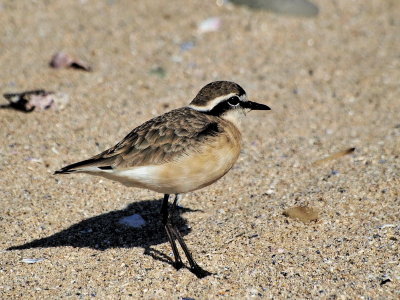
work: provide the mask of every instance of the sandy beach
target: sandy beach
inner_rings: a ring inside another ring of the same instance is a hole
[[[64,109],[50,109],[26,113],[9,107],[5,97],[0,105],[0,299],[142,299],[399,299],[400,290],[400,0],[312,1],[320,8],[316,17],[297,17],[215,1],[133,1],[121,0],[95,1],[1,1],[0,6],[0,94],[42,89],[67,95],[69,100]],[[129,188],[109,180],[82,174],[55,177],[54,171],[66,165],[92,156],[115,144],[134,128],[149,119],[175,108],[187,105],[204,85],[215,80],[232,80],[242,86],[250,99],[269,105],[273,110],[250,112],[242,124],[243,148],[238,161],[229,173],[211,186],[185,195],[177,219],[181,231],[197,262],[213,275],[198,280],[187,268],[176,271],[172,265],[173,255],[159,217],[162,195],[143,189]],[[52,55],[61,51],[90,64],[91,72],[72,68],[56,69],[49,66]],[[308,220],[289,217],[285,211],[295,207],[306,207],[316,214]],[[130,227],[120,223],[121,219],[136,214],[144,220],[144,226]]]

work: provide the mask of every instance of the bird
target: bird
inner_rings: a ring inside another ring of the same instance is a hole
[[[55,174],[84,173],[99,176],[119,182],[130,187],[143,188],[164,194],[160,212],[160,217],[174,256],[174,268],[179,269],[184,266],[176,242],[180,245],[190,266],[189,270],[199,278],[213,274],[200,267],[194,259],[179,231],[173,221],[173,217],[178,201],[182,195],[208,186],[215,182],[222,177],[231,169],[238,158],[241,150],[242,142],[240,127],[241,120],[250,110],[270,110],[269,106],[248,100],[246,92],[239,84],[229,81],[214,81],[204,86],[187,106],[172,110],[149,120],[134,129],[114,146],[88,159],[68,165],[56,171]],[[171,207],[170,201],[175,194]]]

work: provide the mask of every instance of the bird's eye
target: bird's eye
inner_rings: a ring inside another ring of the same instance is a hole
[[[228,99],[228,104],[232,106],[238,106],[240,102],[240,99],[236,96],[234,96]]]

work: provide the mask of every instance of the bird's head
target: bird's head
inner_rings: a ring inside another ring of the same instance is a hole
[[[225,81],[216,81],[208,84],[201,89],[189,105],[189,107],[203,113],[220,117],[230,121],[236,124],[239,123],[241,118],[246,115],[246,112],[252,110],[270,110],[270,108],[266,105],[255,102],[249,101],[245,92],[241,86],[233,82]]]

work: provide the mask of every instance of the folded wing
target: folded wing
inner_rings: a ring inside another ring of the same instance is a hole
[[[125,138],[113,147],[89,159],[69,165],[55,172],[57,174],[65,174],[75,172],[98,172],[103,170],[122,169],[139,166],[150,165],[159,165],[177,159],[183,155],[187,155],[190,151],[196,151],[200,143],[203,143],[205,139],[211,139],[218,135],[221,129],[212,117],[200,113],[189,108],[182,108],[170,112],[150,120],[144,123],[130,132]]]

